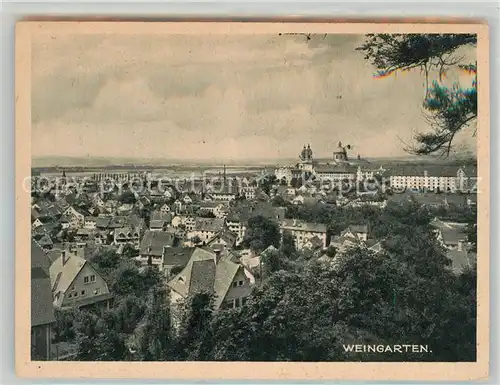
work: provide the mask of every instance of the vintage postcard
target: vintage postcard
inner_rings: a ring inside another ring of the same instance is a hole
[[[489,368],[489,42],[487,25],[474,22],[367,23],[315,22],[129,22],[23,21],[16,28],[16,362],[18,374],[27,377],[70,377],[194,380],[463,380],[488,378]]]

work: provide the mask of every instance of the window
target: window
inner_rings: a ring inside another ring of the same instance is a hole
[[[85,290],[82,290],[81,293],[82,296],[86,295],[85,294]]]
[[[96,280],[96,276],[95,275],[91,275],[90,277],[90,281],[93,282],[97,281]]]
[[[72,294],[70,294],[72,293],[68,294],[68,298],[72,298]]]
[[[95,294],[93,295],[99,295],[100,293],[100,288],[96,288],[98,289],[95,289],[93,293]]]
[[[243,286],[244,281],[238,281],[238,286]]]
[[[236,308],[240,306],[240,298],[236,298],[235,300],[234,298],[234,307]]]
[[[89,276],[85,276],[84,279],[84,283],[87,284],[89,283]]]
[[[237,287],[238,283],[239,282],[233,282],[232,285],[233,287]]]

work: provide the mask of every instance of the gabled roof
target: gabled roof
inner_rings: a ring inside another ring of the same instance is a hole
[[[99,216],[96,221],[96,227],[103,228],[108,228],[111,222],[111,217],[106,216],[104,217]]]
[[[30,309],[31,317],[31,327],[55,322],[52,293],[51,288],[51,283],[49,275],[50,260],[39,245],[34,241],[32,239],[31,246],[31,305]]]
[[[196,247],[165,247],[163,251],[163,266],[185,266],[189,261]]]
[[[216,296],[215,305],[215,309],[219,308],[226,295],[235,276],[238,271],[242,266],[232,261],[230,256],[221,256],[217,264],[215,262],[215,254],[207,250],[196,248],[185,268],[168,283],[169,287],[180,295],[184,297],[194,293],[199,290],[213,290]]]
[[[149,255],[161,257],[163,252],[164,247],[168,246],[169,247],[173,246],[176,237],[172,233],[163,231],[154,231],[146,230],[146,231],[140,245],[140,254],[145,255]]]
[[[61,255],[57,260],[53,262],[50,268],[50,277],[52,288],[52,292],[55,294],[59,292],[64,293],[66,292],[87,261],[86,260],[75,255],[73,255],[66,251],[66,262],[63,266],[63,256]]]
[[[218,232],[223,228],[224,224],[224,220],[220,218],[196,218],[194,226],[194,230],[197,231]]]
[[[49,246],[53,245],[53,243],[49,235],[47,234],[45,234],[38,242],[39,245],[44,246]]]
[[[222,240],[227,244],[231,246],[235,246],[233,245],[235,244],[237,239],[237,235],[230,231],[226,229],[224,229],[217,234],[212,237],[207,243],[207,245],[211,245],[215,243],[217,243],[218,240]]]
[[[364,234],[368,233],[368,226],[366,225],[351,225],[348,227],[348,231],[349,230],[356,233],[364,233]]]
[[[440,229],[441,234],[443,239],[443,243],[447,245],[458,245],[459,241],[464,241],[467,239],[467,235],[463,233],[460,229]]]
[[[326,233],[327,229],[326,225],[318,223],[308,222],[292,219],[286,219],[281,223],[280,227],[285,230],[298,230],[314,232]]]
[[[160,229],[164,227],[166,223],[166,221],[164,220],[150,220],[150,229]]]

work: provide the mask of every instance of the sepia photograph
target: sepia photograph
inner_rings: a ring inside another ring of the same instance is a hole
[[[326,24],[261,23],[258,28],[250,23],[156,23],[156,27],[117,27],[121,23],[27,22],[18,24],[16,155],[18,159],[17,225],[16,317],[23,317],[23,360],[56,373],[60,362],[69,373],[73,365],[122,362],[111,376],[120,376],[121,367],[169,362],[170,374],[184,362],[240,363],[232,371],[258,378],[251,365],[261,363],[289,365],[357,363],[349,368],[351,379],[369,363],[410,363],[422,365],[415,376],[429,363],[480,363],[487,377],[488,349],[489,172],[487,36],[483,24],[391,28]],[[85,366],[85,376],[92,376],[92,366]],[[226,373],[213,367],[222,380]]]

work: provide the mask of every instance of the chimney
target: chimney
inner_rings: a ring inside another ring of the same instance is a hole
[[[220,260],[222,252],[222,251],[219,247],[213,250],[215,255],[215,264],[219,264],[218,263]]]
[[[61,258],[63,267],[66,264],[70,257],[68,256],[70,255],[68,255],[66,250],[62,250],[61,253]]]

